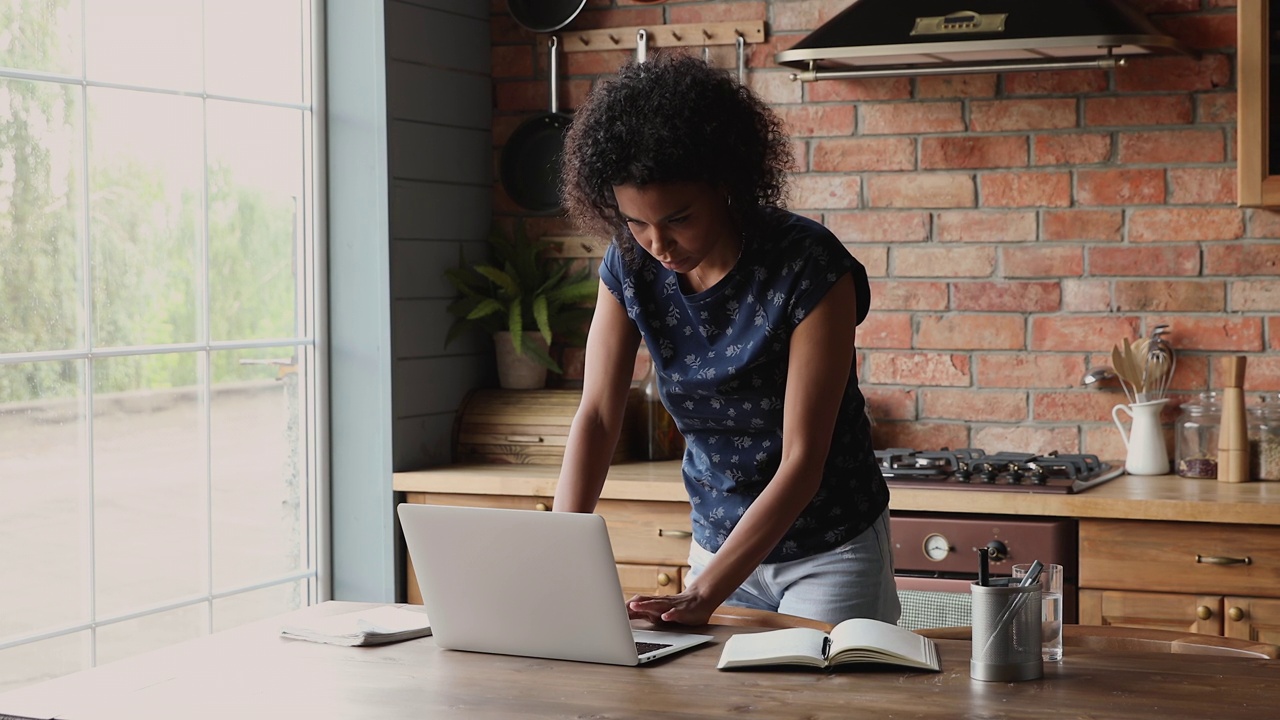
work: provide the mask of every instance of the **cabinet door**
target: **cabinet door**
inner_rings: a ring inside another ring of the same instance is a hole
[[[1079,596],[1079,624],[1157,629],[1217,635],[1222,635],[1222,596],[1081,589]]]
[[[648,595],[674,595],[680,591],[680,581],[681,567],[675,566],[621,564],[617,565],[624,598],[629,598],[637,594]]]
[[[1229,637],[1280,645],[1280,600],[1251,597],[1243,597],[1227,596],[1224,601],[1224,620],[1225,634]]]
[[[615,559],[620,563],[659,564],[678,567],[687,563],[692,533],[689,504],[684,502],[637,501],[628,500],[600,500],[595,511],[605,518]]]

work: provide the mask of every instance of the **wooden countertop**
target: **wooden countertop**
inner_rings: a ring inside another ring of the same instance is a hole
[[[1280,525],[1280,482],[1257,482],[1234,484],[1169,476],[1123,476],[1075,495],[936,489],[891,488],[891,510],[900,511],[971,513],[1251,524]],[[531,496],[552,497],[558,475],[559,466],[511,465],[454,465],[424,470],[394,473],[393,489],[405,492]],[[680,476],[680,461],[629,463],[612,466],[601,498],[625,500],[688,501]]]

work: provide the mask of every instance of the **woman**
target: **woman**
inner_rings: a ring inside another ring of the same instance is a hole
[[[553,506],[557,511],[593,512],[621,429],[636,352],[642,338],[658,369],[661,396],[687,442],[682,471],[692,508],[691,576],[681,594],[637,597],[627,601],[630,617],[702,625],[721,603],[773,610],[833,622],[857,616],[896,622],[900,610],[893,581],[887,516],[888,492],[872,451],[865,405],[853,372],[855,327],[867,314],[870,292],[864,269],[825,227],[780,209],[791,149],[779,120],[759,98],[726,74],[686,55],[658,54],[643,64],[629,64],[595,90],[576,114],[566,141],[564,201],[573,219],[591,233],[614,238],[601,265],[601,287],[587,343],[583,399],[571,429]]]

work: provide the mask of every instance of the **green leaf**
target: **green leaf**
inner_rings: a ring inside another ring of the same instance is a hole
[[[497,300],[489,299],[485,299],[476,306],[466,317],[467,320],[476,320],[500,311],[504,308]]]
[[[544,340],[550,345],[552,341],[552,332],[549,324],[548,315],[548,307],[547,298],[542,295],[537,295],[533,300],[531,309],[538,329],[541,333]]]
[[[550,370],[559,374],[563,373],[562,369],[549,354],[546,350],[539,345],[526,345],[525,354]]]
[[[476,271],[508,293],[508,295],[517,297],[522,293],[519,285],[508,272],[504,272],[488,265],[477,265]]]
[[[512,333],[512,339],[513,345],[517,353],[522,352],[521,348],[524,328],[523,321],[522,303],[518,296],[510,304],[508,310],[508,331]]]

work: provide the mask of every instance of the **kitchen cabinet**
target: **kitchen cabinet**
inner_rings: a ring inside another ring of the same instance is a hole
[[[1240,0],[1237,10],[1238,20],[1237,74],[1238,90],[1238,200],[1242,207],[1280,207],[1280,0]]]
[[[688,503],[679,502],[613,499],[602,499],[596,509],[606,522],[624,596],[630,597],[636,594],[661,595],[674,594],[680,592],[685,573],[691,532]],[[551,511],[552,497],[539,495],[498,495],[455,493],[406,493],[405,501],[411,503]],[[410,560],[406,557],[406,602],[418,604],[422,602]]]
[[[1080,623],[1163,629],[1212,634],[1273,643],[1280,639],[1280,527],[1253,525],[1114,520],[1081,520],[1079,526]]]

